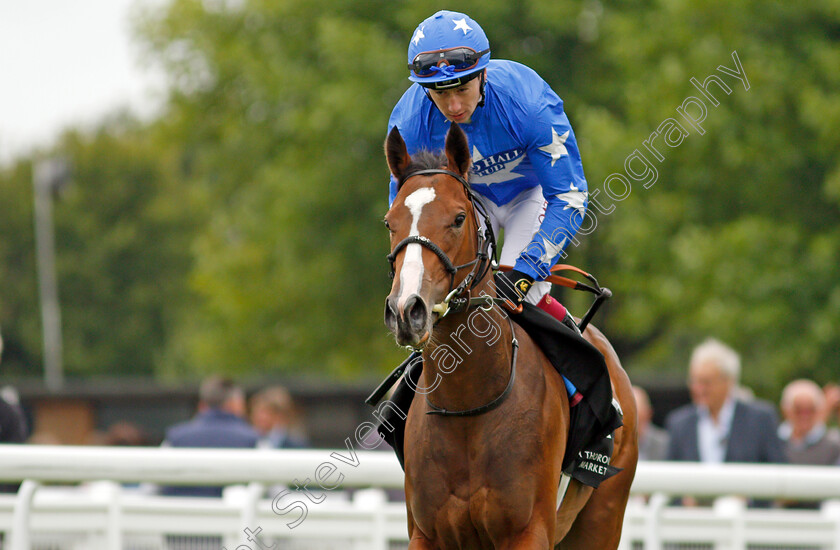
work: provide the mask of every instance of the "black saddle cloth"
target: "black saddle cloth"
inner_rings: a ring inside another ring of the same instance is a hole
[[[571,408],[570,432],[563,461],[563,471],[574,471],[576,465],[582,461],[581,451],[591,446],[596,446],[622,424],[622,417],[612,405],[612,388],[605,359],[599,351],[575,332],[538,307],[523,302],[523,313],[511,316],[512,320],[524,328],[529,335],[542,350],[558,372],[568,378],[583,396],[581,402]],[[384,412],[378,431],[394,450],[401,465],[404,469],[403,445],[405,420],[384,407]],[[415,392],[403,378],[399,383],[391,399],[398,410],[408,411]],[[422,369],[422,361],[417,359],[408,368],[404,377],[410,377],[416,388]]]

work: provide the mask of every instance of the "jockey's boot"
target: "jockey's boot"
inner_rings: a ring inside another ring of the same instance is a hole
[[[582,338],[581,333],[574,319],[565,307],[559,301],[547,294],[536,304],[539,308],[545,311],[564,325],[569,328],[577,335]],[[569,398],[571,407],[577,405],[582,399],[582,395],[566,376],[562,376]]]
[[[568,311],[559,301],[547,294],[537,303],[538,307],[548,313],[553,317],[572,330],[579,336],[581,335],[579,328],[575,322],[574,319]]]

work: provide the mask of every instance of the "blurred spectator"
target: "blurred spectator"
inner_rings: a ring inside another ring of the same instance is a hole
[[[54,433],[50,432],[41,431],[37,431],[30,436],[27,441],[28,444],[39,445],[61,445],[62,441]]]
[[[149,445],[149,437],[140,427],[133,423],[125,421],[121,421],[110,425],[106,433],[104,443],[111,446],[144,446]]]
[[[9,385],[0,389],[0,443],[24,443],[29,435],[25,416],[19,402],[19,398],[16,390]]]
[[[737,395],[740,372],[740,358],[734,350],[717,340],[710,338],[694,349],[689,366],[689,386],[692,402],[671,412],[665,420],[670,439],[668,456],[670,460],[697,461],[714,463],[727,462],[787,463],[783,443],[777,436],[778,418],[773,407],[768,403],[758,400],[745,401]]]
[[[297,421],[297,410],[289,393],[285,387],[275,386],[261,390],[251,398],[251,423],[260,435],[258,447],[263,448],[304,448],[310,444],[300,432]]]
[[[255,430],[245,420],[246,406],[244,392],[229,379],[213,375],[202,382],[199,392],[198,414],[190,421],[168,428],[163,446],[212,448],[255,448],[259,437]],[[184,496],[221,496],[223,487],[165,487],[161,489],[161,494]]]
[[[829,424],[835,414],[839,415],[835,420],[840,424],[840,386],[833,383],[824,385],[823,391],[825,399],[824,412],[825,421]]]
[[[636,402],[638,416],[639,460],[665,460],[667,456],[669,438],[667,431],[657,426],[652,423],[653,411],[647,392],[642,388],[638,386],[633,386],[633,390]]]
[[[132,422],[124,421],[119,421],[110,425],[105,432],[96,431],[90,438],[90,444],[108,446],[146,446],[150,444],[150,440],[146,433],[138,426]]]
[[[20,405],[17,391],[11,385],[0,389],[0,443],[24,443],[28,435],[28,429],[24,414]],[[0,362],[2,362],[3,342],[1,334],[0,337]]]
[[[779,434],[786,446],[786,453],[791,464],[821,465],[834,465],[840,458],[840,432],[836,429],[827,429],[826,420],[825,396],[822,389],[813,381],[805,379],[792,381],[784,388],[781,399],[781,408],[785,421],[779,428]]]
[[[782,441],[777,436],[778,418],[774,408],[768,403],[755,399],[745,400],[738,386],[741,368],[739,355],[732,349],[716,339],[708,339],[693,350],[689,366],[689,387],[692,403],[672,411],[666,418],[666,425],[670,438],[667,458],[671,460],[696,461],[707,463],[735,462],[764,463],[787,463]],[[772,504],[766,501],[752,501],[753,506],[767,507]],[[696,499],[688,497],[681,501],[686,505],[699,504]]]
[[[734,462],[769,463],[786,463],[783,443],[777,436],[778,416],[770,404],[753,398],[739,384],[741,366],[739,355],[730,347],[711,337],[694,349],[689,364],[689,387],[692,403],[671,412],[665,420],[670,439],[667,458],[671,460],[694,461],[709,463]],[[683,504],[697,504],[693,498],[685,498]],[[768,506],[770,502],[756,502],[760,506]]]
[[[16,390],[10,386],[6,386],[0,390],[0,443],[24,443],[29,435],[24,413],[20,405],[18,395]],[[11,484],[0,484],[0,493],[17,492],[20,483],[13,483]],[[2,335],[0,335],[0,361],[2,361],[2,356],[3,346]]]

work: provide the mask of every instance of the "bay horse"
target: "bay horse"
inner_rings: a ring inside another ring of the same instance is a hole
[[[605,356],[615,397],[623,410],[623,426],[615,431],[612,464],[624,470],[601,483],[597,491],[572,479],[558,508],[561,467],[570,419],[569,398],[562,378],[524,330],[510,321],[507,313],[490,301],[495,294],[486,241],[481,232],[476,203],[467,182],[471,162],[466,135],[454,122],[446,135],[444,155],[419,154],[412,160],[396,127],[385,141],[387,163],[400,188],[384,220],[390,232],[393,285],[386,301],[385,321],[399,345],[422,351],[424,366],[406,421],[404,450],[405,484],[410,550],[537,549],[609,550],[617,548],[638,454],[635,404],[630,382],[609,342],[601,332],[589,325],[582,335]],[[467,305],[453,309],[454,302],[467,296]]]

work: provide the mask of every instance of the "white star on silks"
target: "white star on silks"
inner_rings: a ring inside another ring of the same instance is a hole
[[[413,42],[415,46],[419,44],[420,39],[425,38],[425,36],[423,32],[424,27],[421,27],[416,30],[414,35],[412,38],[412,42]]]
[[[463,18],[459,20],[453,20],[451,21],[457,25],[452,29],[455,30],[459,30],[459,29],[463,31],[465,36],[468,33],[466,32],[473,29],[467,25],[465,18]]]
[[[566,237],[564,236],[562,240],[556,245],[544,237],[543,238],[543,244],[546,252],[541,256],[540,261],[543,263],[550,263],[553,258],[559,254],[562,250],[566,242]]]
[[[567,155],[568,151],[564,145],[570,133],[569,129],[561,135],[557,133],[555,129],[552,126],[552,142],[545,146],[538,148],[542,151],[544,151],[550,155],[552,159],[551,166],[553,167],[556,161],[560,159],[563,155]]]

